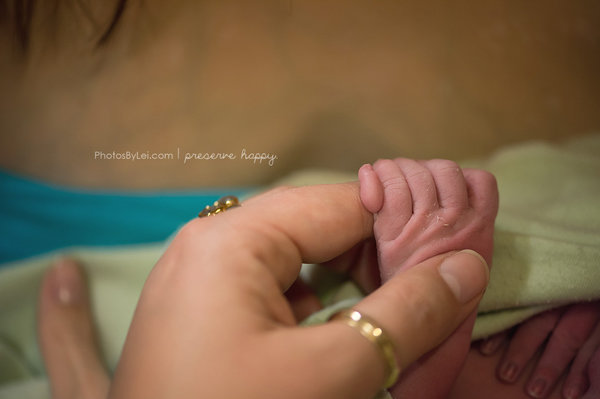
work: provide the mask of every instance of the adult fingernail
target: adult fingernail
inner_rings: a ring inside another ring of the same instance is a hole
[[[54,294],[59,303],[63,305],[69,305],[77,303],[82,298],[82,286],[81,275],[75,262],[69,259],[59,259],[54,265],[51,271],[54,282]]]
[[[529,385],[527,390],[528,394],[534,398],[542,398],[544,397],[546,392],[547,384],[546,380],[543,378],[537,378]]]
[[[466,303],[482,293],[487,285],[489,278],[489,272],[487,264],[483,258],[477,253],[471,250],[463,250],[446,258],[439,267],[439,271],[441,276],[460,303]]]
[[[517,377],[519,372],[519,368],[518,367],[515,363],[511,362],[505,362],[501,367],[499,375],[501,379],[505,382],[511,383],[515,381]]]

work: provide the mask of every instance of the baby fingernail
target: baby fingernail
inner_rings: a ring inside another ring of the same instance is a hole
[[[546,392],[547,384],[546,380],[542,378],[537,378],[537,379],[533,381],[533,383],[529,385],[527,391],[529,395],[535,398],[542,398],[544,397]]]
[[[465,250],[454,254],[446,258],[439,267],[439,271],[441,276],[460,303],[466,303],[480,294],[481,294],[487,285],[489,278],[489,272],[488,267],[484,259],[478,254],[471,250]]]
[[[501,368],[500,375],[500,376],[503,381],[511,383],[515,381],[518,375],[519,369],[517,365],[515,363],[511,362],[505,362]]]
[[[565,389],[564,395],[566,399],[576,399],[580,398],[583,393],[583,391],[577,386],[570,386]]]

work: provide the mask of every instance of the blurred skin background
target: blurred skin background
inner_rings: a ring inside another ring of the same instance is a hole
[[[304,167],[355,172],[362,163],[393,157],[462,159],[488,156],[499,147],[537,138],[554,142],[600,130],[600,3],[596,1],[416,1],[307,0],[303,1],[81,0],[0,0],[0,169],[48,182],[83,188],[141,190],[263,185]],[[471,356],[464,374],[476,376],[468,384],[496,384],[498,389],[523,388],[498,384],[493,371],[498,359]],[[180,160],[96,160],[94,153],[128,152],[178,153]],[[182,162],[186,153],[233,153],[238,159]],[[249,153],[268,153],[278,156],[272,166],[239,159],[243,148]]]
[[[550,2],[546,1],[431,2],[409,1],[244,1],[128,0],[94,1],[24,1],[32,10],[28,36],[24,42],[15,39],[19,22],[8,18],[16,3],[3,0],[0,46],[0,167],[41,180],[81,187],[140,189],[260,185],[300,168],[326,168],[354,172],[363,163],[386,157],[443,158],[460,159],[484,156],[503,145],[531,139],[556,140],[600,130],[600,3],[593,1]],[[182,153],[231,152],[238,156],[236,161],[195,161],[184,164],[183,160],[95,161],[95,151]],[[248,163],[238,157],[242,150],[272,154],[278,157],[273,166]],[[118,10],[122,12],[111,29],[111,23]]]

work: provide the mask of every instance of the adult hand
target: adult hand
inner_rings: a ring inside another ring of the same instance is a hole
[[[310,327],[298,327],[289,303],[283,293],[296,280],[302,262],[322,263],[335,257],[372,235],[372,217],[361,205],[356,183],[275,190],[245,202],[241,208],[188,223],[178,234],[151,273],[144,287],[109,394],[113,398],[159,397],[332,398],[372,398],[384,382],[386,364],[375,346],[354,329],[338,321]],[[487,266],[474,253],[462,252],[437,256],[397,275],[356,305],[355,309],[377,321],[393,340],[397,364],[403,369],[444,340],[476,306],[487,283]]]

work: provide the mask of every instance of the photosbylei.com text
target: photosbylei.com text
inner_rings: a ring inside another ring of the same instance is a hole
[[[244,147],[239,153],[211,152],[185,152],[178,148],[175,152],[127,151],[114,151],[110,152],[98,151],[94,151],[94,160],[107,161],[117,160],[134,161],[159,160],[180,160],[185,164],[189,164],[198,161],[223,161],[240,159],[240,160],[252,162],[254,164],[265,164],[272,167],[278,158],[276,154],[261,152],[253,152],[247,151]]]

